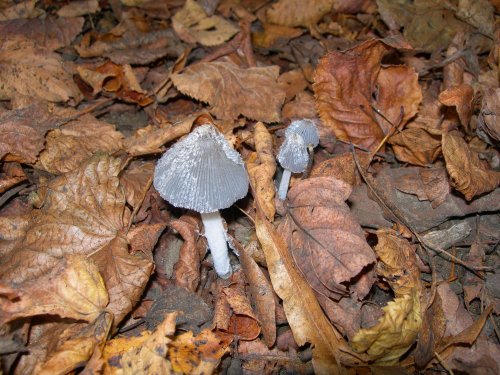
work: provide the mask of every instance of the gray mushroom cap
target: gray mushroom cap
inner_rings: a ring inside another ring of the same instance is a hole
[[[308,164],[309,157],[306,145],[303,139],[298,133],[292,133],[284,138],[286,139],[281,146],[278,155],[278,159],[282,167],[289,170],[294,173],[299,173],[304,172]]]
[[[244,197],[248,190],[248,176],[240,154],[231,147],[222,134],[210,125],[204,125],[197,128],[184,138],[172,146],[159,160],[155,169],[153,184],[160,196],[166,200],[174,206],[190,209],[202,213],[213,212],[230,206],[236,201]]]
[[[292,133],[296,133],[300,135],[303,139],[306,146],[311,145],[315,148],[319,143],[319,134],[316,125],[313,120],[307,119],[300,120],[295,120],[289,125],[285,131],[285,137],[287,137]]]

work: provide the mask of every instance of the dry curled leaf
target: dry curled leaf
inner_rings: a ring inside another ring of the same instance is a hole
[[[466,200],[470,201],[475,196],[492,191],[500,184],[500,172],[489,170],[484,167],[477,154],[471,151],[469,147],[458,131],[452,131],[443,135],[442,142],[443,153],[446,163],[446,167],[451,179],[451,185],[465,196]]]
[[[422,97],[421,89],[418,84],[418,77],[413,68],[402,66],[391,66],[382,68],[381,63],[382,57],[392,49],[390,45],[380,40],[369,40],[351,49],[341,52],[334,51],[330,52],[321,59],[315,71],[313,88],[315,92],[317,110],[324,124],[332,128],[338,138],[372,149],[376,148],[392,127],[402,127],[416,112]]]
[[[199,43],[205,46],[213,46],[221,44],[229,39],[240,30],[230,22],[220,16],[214,15],[207,15],[202,7],[194,0],[187,0],[182,8],[172,18],[172,27],[183,41],[190,43]]]
[[[380,260],[377,266],[377,274],[388,282],[395,294],[395,299],[383,307],[384,315],[374,327],[359,330],[351,342],[352,347],[359,352],[366,352],[377,365],[392,365],[398,363],[399,358],[406,353],[415,342],[422,323],[422,313],[423,309],[420,301],[422,290],[420,279],[420,273],[415,252],[406,239],[397,237],[395,233],[389,230],[379,230],[377,234],[378,240],[375,250]]]
[[[361,298],[368,293],[374,280],[364,280],[362,276],[371,272],[370,268],[375,262],[375,256],[365,239],[363,231],[351,213],[345,201],[351,192],[351,187],[344,182],[330,177],[318,177],[300,181],[295,184],[288,194],[287,214],[281,223],[279,229],[288,246],[297,266],[315,291],[329,297],[337,299],[349,289],[351,293],[355,293]]]
[[[478,123],[478,133],[482,139],[491,144],[494,144],[500,142],[500,120],[497,118],[500,113],[500,89],[496,88],[490,88],[484,93],[481,110]]]
[[[280,69],[276,66],[259,67],[243,69],[231,63],[223,62],[209,62],[189,66],[179,73],[172,74],[172,81],[178,90],[198,100],[208,103],[212,106],[211,111],[217,117],[223,119],[237,119],[240,114],[250,119],[265,122],[277,122],[280,118],[280,110],[285,98],[285,92],[276,84]]]
[[[18,318],[49,314],[59,316],[63,318],[69,318],[91,322],[96,319],[98,315],[102,313],[108,302],[108,294],[96,265],[85,257],[80,255],[72,255],[64,258],[50,272],[35,280],[24,283],[19,286],[9,287],[5,285],[0,287],[0,294],[4,296],[0,301],[0,319],[3,324]]]
[[[331,11],[334,1],[332,0],[315,0],[306,2],[299,0],[280,0],[270,6],[266,13],[267,21],[274,24],[292,27],[302,26],[309,27],[314,27],[323,16]]]
[[[254,126],[254,141],[256,152],[251,154],[247,160],[247,169],[254,188],[256,195],[253,199],[258,199],[260,205],[266,216],[269,220],[273,221],[276,209],[274,199],[276,190],[273,179],[276,169],[276,162],[273,153],[273,138],[263,123],[259,122]]]
[[[439,94],[439,101],[443,104],[447,106],[454,106],[458,114],[461,123],[467,130],[469,127],[469,123],[472,112],[472,109],[474,94],[473,88],[467,84],[461,84],[447,89]]]
[[[77,103],[81,100],[82,95],[73,80],[72,73],[67,67],[59,55],[36,46],[33,42],[17,35],[14,39],[3,40],[0,44],[0,82],[0,100],[9,100],[19,95],[54,102],[66,102],[71,99]]]
[[[67,124],[60,128],[50,131],[45,138],[45,148],[40,155],[40,161],[38,166],[53,174],[59,174],[68,172],[80,166],[80,164],[97,152],[110,153],[110,154],[123,148],[123,135],[119,132],[115,130],[115,126],[98,120],[91,115],[88,114]]]
[[[147,192],[151,185],[154,171],[154,163],[149,161],[144,161],[134,160],[120,176],[120,182],[124,189],[127,202],[132,208],[136,209],[139,204],[141,204]]]
[[[415,165],[426,166],[434,162],[441,154],[441,136],[440,131],[435,131],[423,127],[410,125],[402,131],[390,137],[388,141],[393,147],[394,153],[398,160]]]

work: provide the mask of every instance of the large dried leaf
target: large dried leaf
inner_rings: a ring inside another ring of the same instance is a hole
[[[453,131],[443,135],[442,141],[442,148],[447,170],[451,178],[451,185],[465,196],[466,200],[470,201],[475,196],[494,190],[500,183],[500,172],[486,169],[480,160],[477,154],[471,151],[469,147],[458,131]]]
[[[72,18],[58,18],[51,16],[45,18],[20,19],[15,19],[8,21],[0,22],[0,35],[4,38],[15,35],[19,35],[23,36],[27,39],[35,41],[38,46],[53,51],[59,48],[70,45],[76,35],[80,33],[84,23],[84,17]]]
[[[375,326],[358,331],[351,343],[352,347],[359,352],[366,352],[376,364],[391,365],[398,363],[399,358],[409,350],[416,340],[422,321],[422,308],[420,300],[422,291],[422,286],[419,278],[420,274],[415,253],[407,240],[397,237],[394,232],[386,230],[377,231],[378,243],[375,250],[380,260],[377,266],[377,272],[379,276],[388,281],[395,294],[395,299],[387,304],[383,309],[384,315]]]
[[[367,294],[372,285],[356,284],[360,276],[375,263],[375,256],[365,239],[362,229],[351,214],[345,201],[351,192],[351,187],[342,181],[329,177],[319,177],[301,181],[295,184],[288,194],[288,212],[280,225],[279,229],[288,246],[297,266],[313,289],[326,296],[338,299],[338,295],[347,292],[347,288],[361,297]]]
[[[435,161],[441,154],[441,134],[425,128],[417,126],[409,126],[409,127],[389,138],[388,142],[392,144],[395,155],[400,161],[421,166],[427,166]]]
[[[0,321],[4,323],[19,318],[46,314],[57,315],[63,318],[69,318],[91,322],[103,311],[108,302],[108,295],[102,279],[95,264],[80,255],[72,255],[64,259],[49,273],[35,280],[27,282],[18,287],[0,286],[0,294],[5,295],[0,302]]]
[[[257,235],[265,254],[268,268],[273,286],[277,294],[283,301],[283,306],[290,326],[297,344],[301,346],[308,342],[312,344],[313,364],[316,374],[341,374],[341,364],[352,365],[360,364],[361,360],[352,356],[348,345],[337,331],[333,328],[324,314],[311,288],[300,275],[289,253],[286,245],[271,224],[265,220],[262,212],[258,212],[256,220],[256,227]]]
[[[334,130],[336,137],[372,149],[376,148],[393,125],[402,127],[416,112],[422,96],[415,71],[411,68],[400,66],[381,67],[382,57],[392,49],[385,41],[369,40],[351,49],[342,52],[332,51],[322,58],[314,73],[314,88],[316,100],[316,107],[323,122]],[[372,106],[382,113],[390,122],[376,113]]]
[[[299,0],[280,0],[272,5],[266,12],[267,21],[274,24],[292,27],[300,26],[311,27],[315,26],[320,19],[326,14],[330,12],[334,3],[334,0],[319,0],[307,1],[307,2]]]
[[[240,68],[233,64],[224,62],[211,62],[188,66],[183,72],[172,74],[172,80],[175,86],[182,92],[198,100],[208,103],[212,106],[211,112],[220,119],[236,119],[241,114],[248,118],[265,122],[277,122],[280,118],[280,110],[285,98],[285,93],[276,82],[279,74],[279,68],[275,66],[260,67],[244,69]]]
[[[267,219],[273,221],[276,210],[274,200],[276,190],[273,179],[276,169],[276,161],[273,152],[273,138],[263,123],[259,122],[254,126],[254,141],[256,152],[251,154],[247,160],[247,169],[254,188],[256,195],[253,199],[258,199],[261,207],[265,214]]]
[[[40,155],[40,166],[47,171],[54,174],[59,174],[68,172],[80,166],[80,164],[97,152],[110,153],[120,150],[123,146],[123,136],[120,132],[116,131],[113,125],[100,121],[88,114],[67,124],[63,127],[50,131],[47,135],[45,142],[45,149]]]
[[[204,9],[194,0],[187,0],[182,8],[172,18],[172,27],[183,41],[190,43],[199,43],[205,46],[213,46],[221,44],[229,39],[240,30],[230,22],[222,17],[215,15],[210,16],[206,14]]]
[[[20,95],[55,102],[66,102],[71,99],[78,103],[82,95],[73,81],[72,72],[67,70],[61,57],[56,54],[35,46],[32,42],[21,37],[17,37],[13,39],[8,39],[0,43],[0,82],[0,100],[8,100]]]

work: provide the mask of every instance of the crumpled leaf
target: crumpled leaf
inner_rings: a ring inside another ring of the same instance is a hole
[[[91,86],[93,90],[92,95],[94,96],[103,91],[108,93],[112,93],[117,97],[127,102],[136,103],[142,106],[150,105],[153,100],[146,91],[142,89],[138,80],[131,66],[127,64],[121,65],[116,64],[111,61],[108,61],[98,66],[92,67],[77,66],[77,71],[82,80]]]
[[[493,144],[500,142],[500,119],[498,119],[498,114],[500,114],[500,89],[489,88],[485,91],[483,95],[482,105],[478,123],[478,127],[477,131],[479,136],[488,143]]]
[[[407,48],[407,45],[372,39],[360,44],[353,48],[342,52],[334,51],[330,52],[321,59],[314,73],[314,82],[313,86],[315,93],[317,110],[324,124],[333,129],[337,138],[374,150],[393,126],[402,127],[409,119],[415,115],[422,98],[421,88],[418,84],[418,77],[413,68],[402,66],[381,67],[382,57],[392,49],[391,45]],[[375,112],[372,106],[382,113],[391,123]]]
[[[380,260],[377,266],[377,274],[388,282],[395,294],[395,299],[382,308],[384,315],[374,327],[359,330],[351,342],[351,346],[358,352],[366,352],[377,365],[392,365],[397,364],[400,357],[412,347],[416,339],[422,323],[422,308],[420,300],[422,291],[422,286],[420,280],[420,273],[415,252],[406,239],[400,238],[391,230],[378,230],[377,234],[378,240],[375,250]]]
[[[451,179],[451,184],[455,189],[464,194],[466,200],[470,201],[475,196],[494,190],[500,183],[500,172],[486,169],[482,164],[477,154],[471,151],[469,147],[458,131],[452,131],[443,135],[442,142],[442,150],[446,163],[446,167]]]
[[[314,27],[323,16],[331,11],[334,1],[332,0],[314,0],[305,2],[300,0],[280,0],[270,6],[266,13],[267,21],[274,24],[292,27],[302,26],[309,27]]]
[[[256,152],[251,154],[247,159],[247,169],[256,194],[254,199],[258,199],[261,207],[265,214],[267,219],[273,221],[276,210],[274,197],[275,197],[276,190],[273,179],[276,169],[276,161],[273,152],[273,140],[272,136],[262,122],[258,122],[254,127],[254,142]]]
[[[314,369],[317,374],[341,374],[341,364],[353,366],[362,364],[364,356],[353,356],[349,347],[340,334],[332,326],[324,314],[312,290],[306,281],[300,275],[289,253],[286,245],[280,236],[269,222],[265,221],[263,213],[258,210],[255,224],[258,238],[264,252],[272,284],[277,294],[283,301],[283,306],[297,345],[302,346],[307,342],[311,343]]]
[[[0,301],[0,319],[2,324],[20,318],[47,314],[91,322],[103,311],[109,301],[107,292],[96,265],[81,255],[71,255],[62,259],[60,263],[48,273],[35,280],[24,283],[19,286],[10,287],[5,285],[0,286],[0,294],[4,296]]]
[[[3,163],[3,165],[0,169],[0,194],[1,194],[22,182],[28,179],[19,163],[12,162],[10,163]]]
[[[211,112],[220,119],[237,119],[240,114],[250,119],[265,122],[277,122],[280,118],[280,110],[285,98],[285,93],[276,82],[279,75],[279,68],[275,66],[259,67],[243,69],[231,63],[221,62],[209,62],[189,66],[182,72],[172,74],[172,81],[178,90],[198,100],[208,103],[212,106]],[[220,90],[223,86],[224,90]]]
[[[396,188],[402,192],[416,195],[419,200],[427,200],[431,202],[434,209],[443,204],[450,191],[450,188],[445,168],[435,168],[431,169],[425,168],[410,167],[404,170],[408,173],[400,177],[396,182]]]
[[[415,165],[423,166],[427,166],[435,161],[441,154],[441,132],[432,129],[421,127],[412,123],[404,130],[390,137],[388,141],[393,147],[394,153],[398,160]]]
[[[45,138],[45,150],[41,151],[39,167],[53,174],[59,174],[68,172],[78,167],[96,152],[110,153],[110,154],[123,148],[123,135],[119,132],[115,130],[115,126],[98,120],[88,113],[84,116],[72,121],[60,128],[50,131]]]
[[[104,373],[109,374],[142,374],[146,373],[163,374],[174,374],[171,364],[166,360],[166,356],[169,350],[169,344],[175,331],[175,327],[176,313],[167,314],[161,324],[157,326],[154,331],[144,331],[140,336],[124,337],[119,337],[107,342],[103,352],[103,357],[105,361]]]
[[[369,268],[374,264],[376,259],[372,250],[366,242],[362,229],[351,214],[345,201],[351,192],[351,187],[342,181],[329,177],[318,177],[300,181],[295,184],[288,194],[287,214],[278,229],[285,240],[298,268],[315,291],[331,298],[338,300],[340,295],[345,294],[348,290],[362,298],[368,293],[374,280],[364,280],[363,274],[370,273]]]
[[[71,71],[67,70],[61,56],[35,46],[33,42],[20,36],[12,39],[7,39],[0,43],[0,82],[0,100],[9,100],[19,95],[37,98],[45,101],[56,102],[66,102],[71,99],[78,104],[82,96],[73,79]]]
[[[120,176],[120,182],[124,189],[127,202],[135,209],[143,200],[147,192],[151,185],[154,171],[154,163],[150,161],[146,161],[134,160]]]
[[[473,88],[467,84],[462,84],[451,87],[444,91],[439,94],[439,101],[443,104],[447,106],[454,106],[456,109],[461,123],[467,130],[469,127],[469,123],[472,112],[472,109],[474,94]]]
[[[15,19],[8,21],[0,22],[0,34],[3,40],[10,36],[19,35],[35,42],[38,47],[42,47],[48,51],[54,51],[62,47],[70,45],[74,38],[81,32],[84,22],[84,17],[66,18],[60,18],[52,16],[42,18],[20,19]]]
[[[195,0],[187,0],[184,5],[172,18],[172,27],[182,40],[189,43],[199,43],[205,46],[213,46],[221,44],[229,39],[240,30],[230,22],[220,16],[214,15],[208,16],[202,6],[198,4]]]

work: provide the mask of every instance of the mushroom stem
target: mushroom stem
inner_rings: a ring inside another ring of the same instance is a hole
[[[214,266],[215,270],[219,277],[226,279],[231,276],[232,272],[228,254],[227,242],[225,233],[226,231],[223,224],[222,218],[217,210],[216,212],[205,213],[201,213],[202,222],[203,222],[205,230],[205,236],[208,242],[208,245],[212,254]]]
[[[280,183],[278,191],[278,196],[280,200],[285,200],[287,193],[290,180],[291,176],[291,171],[287,169],[284,169]]]

